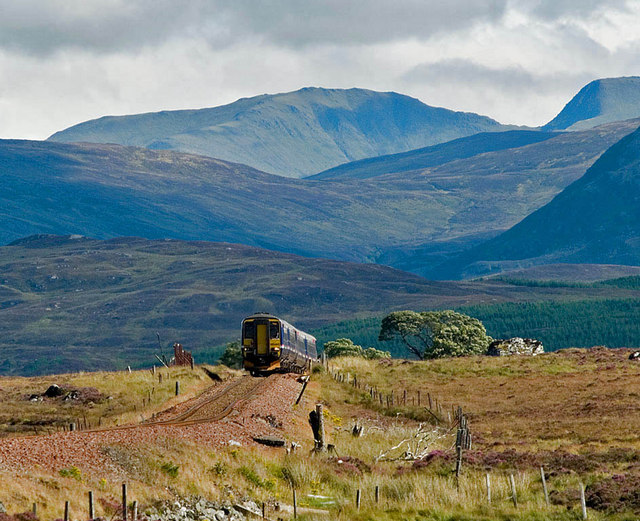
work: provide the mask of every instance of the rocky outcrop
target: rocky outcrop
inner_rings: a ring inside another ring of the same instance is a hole
[[[515,338],[494,340],[489,346],[487,353],[488,356],[499,356],[522,355],[534,356],[545,352],[541,341],[533,339],[514,337]]]

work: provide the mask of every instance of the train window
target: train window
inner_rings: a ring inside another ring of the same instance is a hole
[[[246,322],[244,326],[244,336],[248,338],[253,338],[255,335],[255,324],[252,322]]]
[[[273,339],[278,339],[280,331],[279,324],[275,322],[271,322],[270,325],[270,338]]]

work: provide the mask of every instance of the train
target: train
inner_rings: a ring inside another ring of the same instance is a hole
[[[244,369],[248,371],[254,376],[258,376],[278,372],[292,372],[303,373],[309,371],[312,365],[317,359],[316,338],[309,334],[296,328],[284,320],[268,313],[255,313],[243,319],[241,330],[241,344]]]

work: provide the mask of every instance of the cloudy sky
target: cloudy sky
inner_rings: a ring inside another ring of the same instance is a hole
[[[290,91],[306,86],[346,88],[355,86],[385,91],[392,90],[416,97],[428,104],[485,114],[505,123],[536,125],[549,121],[584,84],[601,77],[640,75],[640,0],[173,0],[0,0],[0,137],[41,139],[67,126],[104,115],[214,106],[257,94]]]

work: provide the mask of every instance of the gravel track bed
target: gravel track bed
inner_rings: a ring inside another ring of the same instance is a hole
[[[192,441],[210,447],[227,446],[232,439],[244,446],[255,444],[252,437],[268,435],[284,436],[282,426],[288,425],[293,414],[292,407],[301,386],[296,380],[296,375],[270,375],[260,380],[257,389],[248,383],[236,386],[237,391],[249,392],[249,396],[242,396],[235,392],[228,392],[221,401],[229,406],[229,400],[236,401],[241,398],[226,417],[217,421],[204,421],[204,415],[220,409],[220,405],[205,406],[197,411],[198,423],[154,424],[131,426],[100,431],[82,431],[59,433],[43,436],[32,436],[0,439],[0,471],[12,473],[22,472],[36,468],[53,471],[76,466],[84,472],[94,473],[100,476],[109,475],[124,477],[124,471],[105,454],[103,448],[114,445],[132,446],[153,444],[156,440],[169,439]],[[188,403],[203,404],[201,395]],[[216,393],[222,388],[217,384]],[[182,412],[189,409],[181,407]]]

